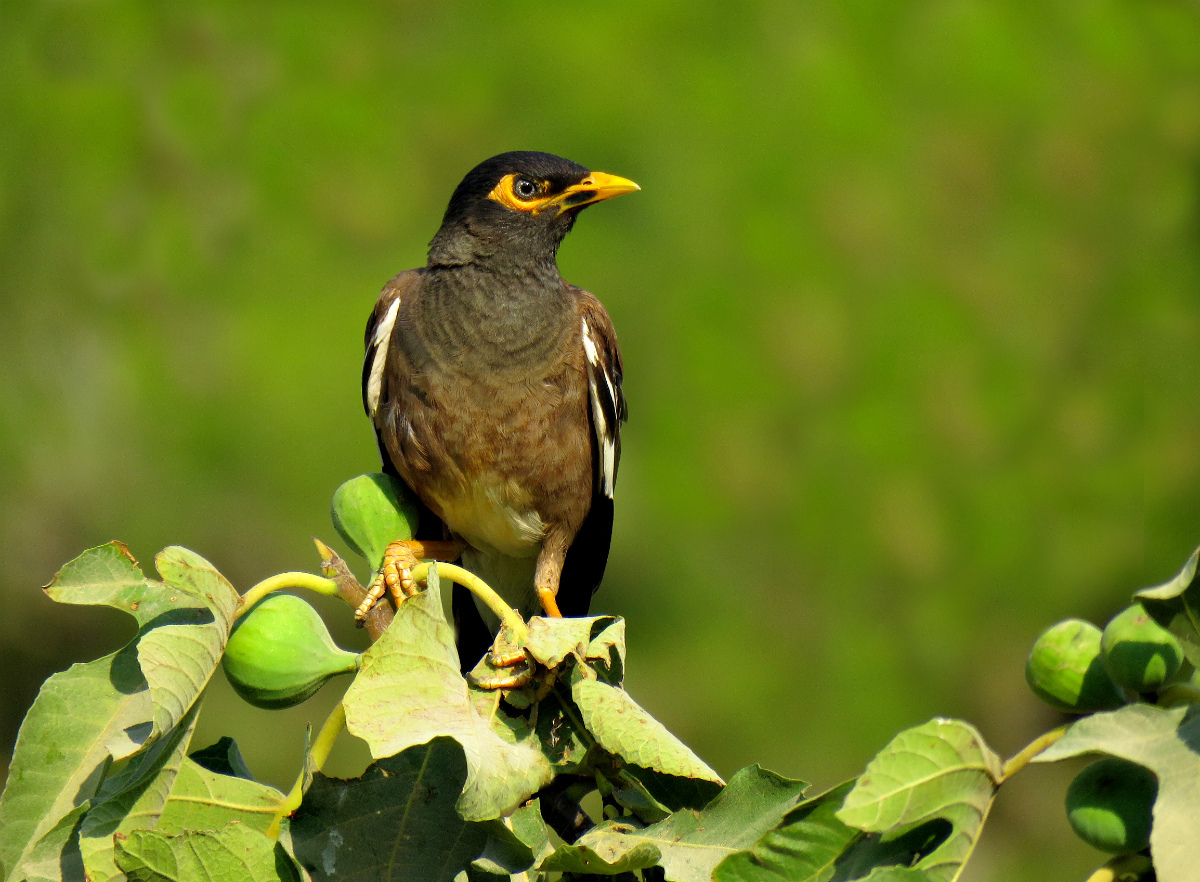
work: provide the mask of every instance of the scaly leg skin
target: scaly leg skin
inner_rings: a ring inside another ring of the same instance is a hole
[[[355,612],[356,623],[361,626],[366,616],[386,593],[390,594],[397,608],[406,597],[413,596],[420,589],[412,582],[411,573],[421,559],[450,561],[457,560],[465,546],[461,541],[453,540],[444,541],[396,540],[387,545],[380,569],[368,591],[367,596]]]
[[[563,618],[556,601],[567,548],[567,542],[560,532],[553,532],[545,538],[536,564],[535,577],[535,588],[542,607],[548,617]]]

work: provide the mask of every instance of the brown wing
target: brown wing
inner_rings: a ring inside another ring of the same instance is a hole
[[[623,372],[620,353],[612,323],[600,302],[591,293],[573,287],[579,308],[581,327],[580,344],[583,348],[589,383],[590,421],[592,432],[593,486],[591,506],[567,553],[561,577],[558,598],[560,609],[566,616],[586,615],[593,595],[602,580],[609,553],[613,519],[613,497],[621,451],[620,430],[627,417],[627,405],[622,388]]]
[[[595,471],[599,492],[611,500],[613,496],[620,456],[620,430],[627,417],[627,405],[622,388],[623,372],[621,357],[615,333],[610,319],[600,302],[592,294],[576,288],[581,314],[582,343],[586,360],[591,404],[591,424],[599,455]]]
[[[385,367],[397,316],[405,292],[411,289],[420,279],[420,271],[410,270],[398,274],[386,284],[374,308],[367,325],[365,335],[365,353],[362,375],[362,393],[364,408],[369,418],[375,423],[380,401],[387,401],[387,378]]]

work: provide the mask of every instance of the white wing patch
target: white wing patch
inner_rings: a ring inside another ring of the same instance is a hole
[[[601,362],[596,344],[592,337],[585,317],[582,321],[582,339],[586,357],[589,364],[588,379],[593,422],[601,458],[602,491],[610,500],[614,495],[616,460],[616,446],[615,433],[619,428],[615,421],[615,404],[617,397],[605,365]],[[608,394],[608,401],[612,403],[614,420],[611,425],[602,400],[599,383],[602,379]]]
[[[391,337],[401,299],[397,296],[392,302],[382,319],[376,327],[369,356],[372,360],[366,390],[369,415],[374,418],[379,402],[383,373]]]

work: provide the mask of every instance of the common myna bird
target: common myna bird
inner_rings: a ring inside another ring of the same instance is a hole
[[[509,152],[488,159],[471,170],[454,191],[423,268],[402,272],[386,284],[367,325],[362,380],[364,405],[375,431],[385,469],[409,487],[423,506],[416,541],[393,543],[360,618],[387,588],[412,593],[409,571],[419,559],[460,560],[524,615],[584,615],[602,578],[609,553],[622,424],[626,418],[621,358],[611,320],[595,296],[561,279],[555,253],[584,207],[640,188],[632,182],[541,152]],[[456,587],[454,602],[463,665],[468,667],[485,651],[498,624],[495,616]]]

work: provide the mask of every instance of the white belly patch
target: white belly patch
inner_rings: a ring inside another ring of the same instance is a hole
[[[445,521],[451,530],[465,539],[476,548],[518,558],[536,556],[545,533],[545,526],[540,516],[532,509],[513,504],[512,494],[499,479],[485,479],[475,484],[462,494],[436,500]]]

